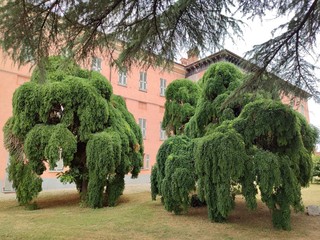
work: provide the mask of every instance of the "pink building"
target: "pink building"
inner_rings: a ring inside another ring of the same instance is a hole
[[[228,61],[240,67],[245,71],[251,71],[244,65],[245,60],[238,56],[226,50],[223,50],[219,52],[199,60],[196,55],[191,55],[186,59],[181,59],[182,64],[175,63],[170,71],[159,69],[161,68],[150,68],[146,70],[136,67],[134,67],[129,71],[120,72],[110,65],[108,61],[98,57],[92,58],[91,68],[101,72],[112,84],[114,93],[124,97],[129,111],[133,114],[137,122],[141,127],[144,138],[145,151],[143,168],[140,174],[148,178],[151,168],[156,160],[156,156],[158,149],[166,137],[164,132],[161,128],[161,123],[164,113],[165,94],[165,89],[174,79],[188,78],[196,81],[200,79],[210,64],[221,61]],[[29,66],[15,67],[10,59],[0,62],[0,128],[2,129],[6,121],[12,114],[12,97],[15,89],[25,82],[29,80],[32,70]],[[12,191],[11,183],[7,180],[7,174],[5,170],[8,163],[9,155],[3,145],[3,132],[0,130],[0,191],[4,192],[8,192]],[[54,171],[48,171],[43,174],[43,189],[48,189],[70,187],[61,184],[56,178],[56,174],[62,170],[62,166],[58,166]],[[309,122],[308,104],[306,99],[298,100],[283,97],[283,102],[291,105],[302,113]],[[0,51],[0,59],[4,59],[4,54]]]

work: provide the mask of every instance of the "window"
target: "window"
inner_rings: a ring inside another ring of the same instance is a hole
[[[127,73],[126,69],[119,71],[119,77],[118,84],[124,86],[128,85],[127,84]]]
[[[147,73],[145,72],[140,72],[139,88],[139,90],[146,91],[147,89]]]
[[[166,84],[166,79],[164,79],[160,78],[160,96],[165,96]]]
[[[93,57],[92,60],[91,70],[100,72],[102,68],[101,67],[101,59],[96,57]]]
[[[62,152],[62,148],[59,148],[59,159],[56,163],[56,167],[53,169],[48,170],[51,172],[62,172],[63,170],[63,163]]]
[[[162,122],[160,122],[160,140],[166,140],[167,138],[167,136],[165,130],[162,129]]]
[[[143,169],[149,169],[150,163],[150,158],[149,154],[146,154],[144,160]]]
[[[141,129],[142,135],[142,136],[145,140],[146,136],[146,119],[140,118],[139,119],[139,125]]]

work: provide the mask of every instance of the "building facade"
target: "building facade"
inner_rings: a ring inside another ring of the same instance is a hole
[[[134,115],[136,122],[140,125],[144,139],[145,152],[143,166],[140,174],[150,174],[151,168],[155,164],[157,151],[162,143],[166,138],[165,132],[161,128],[161,124],[164,113],[165,95],[165,89],[171,82],[177,79],[186,78],[196,81],[200,79],[210,64],[221,61],[225,61],[233,63],[246,71],[243,64],[244,59],[226,50],[224,50],[199,60],[196,55],[189,55],[188,58],[181,59],[181,64],[175,63],[170,71],[159,68],[151,68],[145,69],[133,66],[129,71],[120,71],[110,65],[110,62],[99,56],[93,57],[89,68],[101,72],[110,82],[113,87],[113,92],[124,97],[129,111]],[[6,169],[9,159],[9,155],[3,145],[3,134],[2,129],[6,121],[12,114],[12,97],[15,89],[29,80],[32,72],[31,66],[24,66],[17,68],[10,59],[6,59],[4,54],[0,52],[0,85],[0,172],[0,191],[5,192],[9,192],[13,191],[11,184],[8,180]],[[54,171],[47,171],[42,175],[43,183],[43,189],[49,189],[69,187],[61,184],[56,178],[56,174],[63,170],[62,164],[58,165]],[[306,118],[309,122],[308,104],[306,99],[292,102],[292,98],[287,97],[283,97],[283,102],[287,104],[291,104],[293,108],[300,111]]]

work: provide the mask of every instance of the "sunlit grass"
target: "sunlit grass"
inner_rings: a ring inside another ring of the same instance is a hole
[[[208,220],[206,208],[191,208],[188,214],[176,216],[164,210],[159,198],[156,202],[151,202],[150,193],[143,188],[133,188],[121,197],[117,206],[112,208],[95,209],[83,208],[79,206],[79,195],[74,191],[48,192],[40,195],[37,203],[40,209],[33,211],[29,211],[18,205],[14,199],[0,199],[0,239],[130,239],[318,239],[320,229],[320,217],[311,217],[303,213],[292,214],[292,231],[288,232],[273,229],[271,222],[271,215],[268,209],[260,201],[256,211],[250,211],[246,209],[243,199],[239,196],[236,201],[236,207],[225,224],[212,223]],[[305,205],[315,204],[320,206],[320,185],[313,184],[307,189],[303,189],[303,198]]]

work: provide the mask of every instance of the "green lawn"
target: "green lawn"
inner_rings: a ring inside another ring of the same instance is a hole
[[[230,216],[228,222],[222,224],[210,222],[207,217],[206,208],[191,209],[187,215],[177,216],[165,211],[159,200],[155,202],[151,201],[149,192],[130,193],[126,192],[120,199],[118,206],[111,208],[95,209],[83,208],[79,206],[79,199],[76,191],[63,191],[59,192],[48,192],[41,195],[38,200],[39,210],[29,211],[19,206],[15,200],[9,199],[0,199],[0,239],[120,239],[220,239],[318,239],[320,232],[320,217],[310,217],[303,213],[293,214],[292,219],[292,231],[288,232],[273,229],[269,210],[259,202],[257,210],[251,212],[246,209],[242,198],[238,196],[236,208]],[[313,184],[307,189],[303,189],[303,197],[305,205],[313,204],[320,205],[320,185]]]

